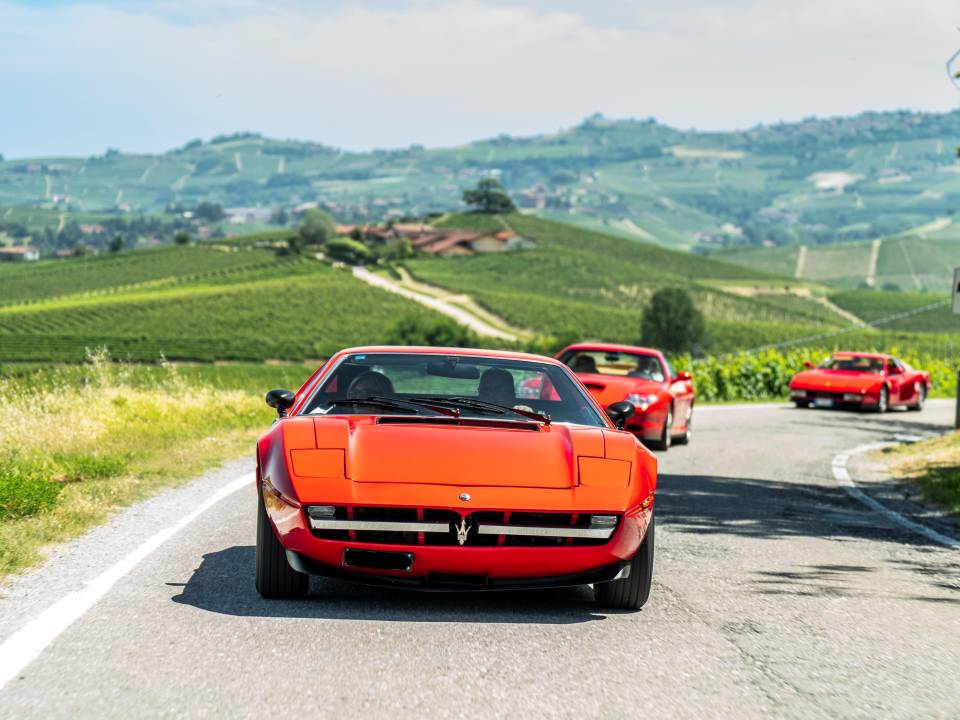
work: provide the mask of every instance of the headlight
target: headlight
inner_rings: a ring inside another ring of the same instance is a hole
[[[650,406],[656,402],[658,398],[657,394],[652,394],[642,395],[644,394],[631,393],[624,399],[628,402],[632,404],[640,410],[645,411]]]
[[[791,389],[790,393],[791,397],[804,398],[807,396],[807,391],[802,389]]]
[[[860,402],[863,398],[862,394],[856,393],[845,393],[843,396],[843,400],[846,402]]]

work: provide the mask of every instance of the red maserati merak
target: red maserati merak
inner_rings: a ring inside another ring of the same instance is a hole
[[[791,400],[799,407],[846,408],[872,409],[881,412],[899,406],[918,411],[922,409],[930,388],[930,377],[928,372],[917,370],[892,356],[872,353],[836,352],[815,368],[811,362],[804,363],[807,369],[796,374],[789,384]]]
[[[424,590],[488,590],[592,584],[599,604],[637,610],[650,593],[654,551],[654,495],[657,477],[657,458],[621,427],[633,415],[634,405],[615,402],[604,411],[562,362],[540,356],[485,350],[369,346],[341,351],[324,364],[298,391],[272,390],[266,400],[280,417],[257,444],[258,524],[256,550],[256,588],[265,598],[288,598],[306,594],[310,574]]]
[[[667,450],[672,443],[687,444],[691,437],[695,391],[690,373],[683,371],[674,373],[664,355],[658,350],[629,346],[591,343],[571,345],[561,351],[556,357],[571,369],[604,407],[623,401],[630,403],[635,409],[634,415],[627,421],[625,428],[658,450]]]

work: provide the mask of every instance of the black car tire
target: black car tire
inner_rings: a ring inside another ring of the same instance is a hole
[[[595,599],[600,606],[614,609],[639,610],[647,601],[651,592],[655,545],[655,518],[651,516],[650,524],[640,548],[630,563],[630,575],[625,579],[599,583],[594,586]]]
[[[264,599],[287,599],[301,597],[309,590],[309,576],[294,570],[290,567],[284,548],[277,538],[266,512],[263,501],[262,494],[258,492],[258,514],[256,548],[256,589]]]
[[[794,403],[797,408],[802,409],[808,409],[810,406],[810,402],[805,400],[795,400]]]
[[[875,409],[876,413],[885,413],[889,408],[889,391],[887,387],[883,386],[878,397],[878,402]]]
[[[684,432],[673,439],[674,444],[683,445],[688,445],[692,437],[692,428],[693,406],[691,405],[689,409]]]
[[[668,409],[667,415],[665,419],[663,430],[659,439],[650,443],[654,450],[667,451],[671,445],[672,437],[673,409],[672,404]]]
[[[921,382],[917,384],[917,398],[914,404],[907,408],[912,411],[922,411],[924,407],[926,396],[926,387],[925,383]]]

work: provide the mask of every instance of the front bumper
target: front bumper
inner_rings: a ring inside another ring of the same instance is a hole
[[[604,582],[628,576],[629,561],[621,561],[588,571],[561,575],[518,578],[503,578],[463,573],[431,573],[423,576],[391,575],[358,569],[350,570],[321,563],[305,555],[288,550],[286,556],[292,568],[302,573],[377,586],[389,586],[417,590],[437,592],[484,591],[557,588]]]
[[[855,409],[876,407],[879,400],[877,394],[853,392],[849,393],[810,389],[798,389],[794,388],[790,390],[790,401],[806,403],[814,407]]]
[[[311,574],[426,589],[453,587],[463,589],[502,589],[518,587],[554,587],[612,580],[637,552],[652,518],[653,508],[637,509],[622,516],[617,529],[609,540],[601,544],[543,546],[391,544],[319,537],[310,529],[303,507],[290,506],[264,492],[264,498],[269,517],[293,567]],[[385,569],[355,566],[347,562],[347,551],[367,551],[389,557],[409,555],[409,561],[403,569]]]

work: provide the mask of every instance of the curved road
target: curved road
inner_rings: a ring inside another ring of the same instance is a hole
[[[655,585],[649,605],[639,613],[608,612],[594,607],[589,589],[481,595],[423,595],[317,580],[307,600],[265,603],[253,590],[254,490],[249,483],[199,515],[115,581],[84,585],[154,533],[175,524],[250,465],[236,465],[124,512],[113,523],[62,549],[45,567],[14,582],[0,606],[0,661],[10,663],[13,636],[21,653],[32,649],[17,630],[70,591],[82,591],[32,627],[36,659],[22,667],[0,692],[0,717],[438,717],[771,717],[949,717],[960,710],[960,553],[900,527],[838,487],[831,464],[834,456],[866,443],[945,430],[952,419],[952,404],[934,401],[922,414],[899,412],[876,416],[759,405],[698,409],[694,441],[661,457]],[[881,484],[864,487],[889,505],[899,499]],[[94,589],[104,596],[72,610],[70,603]],[[851,459],[853,476],[871,474],[863,460]],[[67,626],[58,636],[55,621]]]

